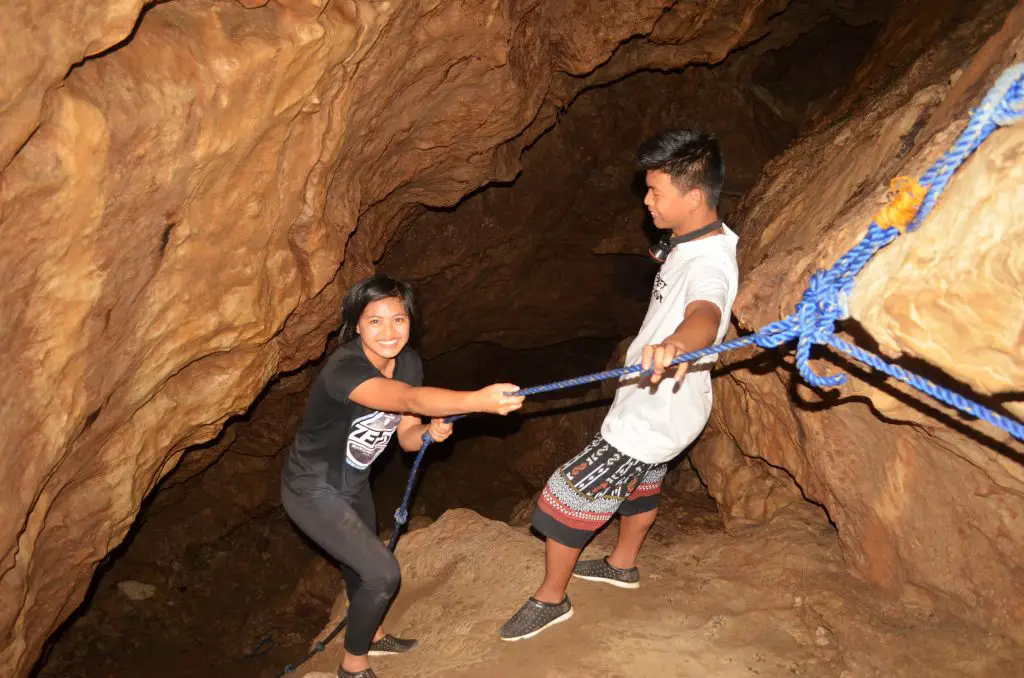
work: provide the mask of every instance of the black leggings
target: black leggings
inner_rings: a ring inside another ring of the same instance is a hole
[[[397,560],[377,536],[374,506],[369,488],[365,487],[356,497],[351,498],[326,490],[300,494],[282,486],[282,503],[289,516],[303,532],[339,561],[346,583],[348,599],[348,623],[344,646],[347,652],[354,655],[365,655],[395,593],[400,583],[400,570]]]

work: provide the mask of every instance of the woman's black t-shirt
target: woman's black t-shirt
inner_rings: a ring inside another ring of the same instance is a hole
[[[386,449],[403,415],[372,410],[348,400],[351,392],[365,381],[383,376],[364,355],[360,339],[356,339],[333,352],[313,384],[302,420],[283,472],[283,481],[294,493],[328,489],[350,497],[356,495],[368,481],[371,463]],[[408,346],[397,356],[393,378],[414,386],[422,385],[422,365],[418,354]]]

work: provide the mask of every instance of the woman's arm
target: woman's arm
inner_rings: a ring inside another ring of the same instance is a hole
[[[399,443],[403,450],[410,452],[417,452],[422,444],[422,438],[425,433],[429,432],[434,442],[441,442],[445,440],[451,435],[453,427],[451,423],[445,423],[443,419],[437,418],[426,424],[422,423],[418,416],[405,415],[399,424],[398,431]]]
[[[478,412],[504,415],[521,407],[524,400],[522,396],[506,395],[519,390],[518,386],[511,384],[495,384],[476,391],[458,391],[429,387],[413,387],[401,381],[380,377],[376,377],[363,382],[351,392],[348,399],[372,410],[416,414],[432,417],[441,417]]]

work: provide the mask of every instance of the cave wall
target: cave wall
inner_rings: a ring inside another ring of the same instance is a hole
[[[489,181],[510,181],[520,169],[520,155],[584,88],[615,81],[635,71],[718,61],[736,47],[786,35],[785,0],[594,2],[520,0],[391,3],[314,0],[171,0],[167,2],[9,3],[0,10],[0,37],[12,59],[0,77],[0,270],[5,271],[0,357],[4,370],[0,483],[16,490],[0,495],[0,671],[25,676],[48,635],[82,599],[97,563],[122,540],[145,497],[190,447],[215,437],[230,417],[246,410],[272,377],[320,355],[346,285],[371,270],[401,226],[430,206],[449,206]],[[732,372],[718,380],[715,428],[742,454],[784,469],[835,519],[850,563],[871,581],[915,604],[961,615],[1000,632],[1020,636],[1021,466],[972,434],[973,423],[920,415],[901,395],[854,380],[831,410],[790,402],[790,377],[786,369]],[[734,221],[743,223],[745,287],[735,315],[748,328],[789,311],[808,272],[855,240],[893,172],[919,172],[949,138],[998,65],[1019,57],[1019,23],[982,48],[1014,2],[900,2],[872,57],[807,137],[772,166]],[[863,274],[854,317],[890,352],[929,361],[996,398],[1014,398],[1005,381],[1020,383],[1019,327],[1005,324],[1021,306],[992,310],[993,299],[1016,305],[1020,263],[993,244],[1019,238],[1020,177],[1013,174],[1020,131],[1006,131],[992,139],[931,223],[943,223],[889,249]],[[985,195],[992,231],[970,247],[943,234],[967,229],[966,193]],[[999,369],[944,352],[973,336]],[[941,295],[916,294],[924,264],[941,280]],[[956,320],[966,304],[979,311],[965,333]],[[918,318],[925,318],[931,341],[919,342]],[[813,17],[814,3],[792,2],[792,8]],[[836,178],[824,187],[807,188],[823,173]],[[198,473],[216,452],[188,462]],[[886,291],[899,280],[914,297]],[[853,11],[840,0],[825,4],[838,13]],[[984,337],[1004,337],[992,351]],[[935,267],[941,255],[958,265]],[[798,387],[801,401],[819,397]],[[540,476],[541,461],[523,472]],[[716,475],[728,483],[728,463]]]
[[[340,290],[370,270],[391,232],[423,204],[444,207],[490,180],[510,180],[519,168],[519,152],[557,119],[558,112],[580,89],[644,68],[717,61],[735,47],[761,38],[786,1],[719,2],[715,0],[569,3],[558,0],[415,2],[172,0],[158,3],[116,2],[9,3],[1,10],[0,33],[11,59],[0,81],[0,186],[4,322],[0,329],[4,439],[0,451],[0,482],[14,490],[0,495],[0,634],[0,671],[25,675],[49,634],[80,603],[97,562],[122,540],[144,498],[189,447],[215,437],[229,417],[244,411],[272,377],[318,355],[335,320]]]
[[[853,377],[833,393],[816,392],[799,383],[789,358],[779,363],[740,355],[729,358],[715,385],[714,431],[694,450],[693,461],[726,514],[738,522],[763,521],[802,495],[824,507],[836,525],[847,563],[863,577],[921,614],[953,614],[1001,634],[1023,641],[1024,466],[1021,445],[1002,432],[952,412],[917,393],[841,358],[836,363]],[[742,288],[733,312],[741,328],[754,329],[791,311],[812,271],[834,260],[861,237],[871,217],[883,203],[890,177],[921,174],[961,131],[969,112],[1003,68],[1024,56],[1024,8],[1013,2],[972,3],[969,19],[959,4],[944,32],[909,9],[896,12],[879,38],[880,46],[855,76],[851,89],[873,82],[870,98],[841,92],[829,114],[770,166],[736,212],[744,234],[740,247]],[[847,338],[947,385],[968,388],[1020,415],[1024,262],[1012,244],[1024,236],[1021,156],[1024,128],[998,130],[956,176],[929,222],[876,256],[859,278],[851,302],[852,319],[843,325]],[[835,372],[837,366],[816,359],[817,368]],[[907,43],[930,46],[915,54],[906,50]]]
[[[820,3],[797,2],[772,20],[772,32],[713,66],[692,66],[680,72],[645,70],[583,91],[559,117],[557,125],[528,149],[515,183],[494,184],[463,199],[455,208],[427,210],[406,219],[387,244],[378,268],[413,282],[419,297],[425,331],[419,344],[431,383],[461,388],[523,375],[529,384],[562,378],[574,372],[567,366],[542,362],[539,349],[561,350],[571,362],[580,353],[593,353],[588,371],[602,368],[613,346],[635,332],[646,311],[656,266],[646,255],[650,242],[658,236],[642,204],[645,187],[634,157],[641,142],[669,126],[693,126],[715,134],[722,143],[728,169],[719,211],[727,220],[740,197],[752,188],[768,162],[783,151],[834,90],[846,83],[868,51],[886,13],[885,3],[864,3],[855,14]]]
[[[553,131],[541,138],[523,158],[523,173],[512,186],[493,186],[463,201],[454,211],[430,211],[408,221],[388,246],[380,267],[412,281],[420,297],[425,330],[420,352],[429,360],[479,343],[520,351],[583,339],[605,339],[614,343],[635,331],[646,311],[656,266],[645,254],[654,232],[642,209],[642,176],[635,170],[635,150],[644,139],[669,126],[690,124],[717,133],[731,162],[724,203],[727,207],[754,184],[762,167],[791,141],[792,126],[747,92],[743,63],[730,60],[718,68],[693,68],[681,74],[640,73],[610,86],[588,91],[577,98]],[[568,374],[538,367],[530,378],[536,381]],[[605,363],[606,351],[595,368]]]

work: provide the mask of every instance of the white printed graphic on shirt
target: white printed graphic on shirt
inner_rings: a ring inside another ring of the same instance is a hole
[[[652,292],[652,303],[655,301],[659,303],[663,302],[664,298],[664,290],[667,285],[666,281],[662,277],[660,270],[656,276]]]
[[[401,420],[401,415],[387,412],[372,412],[355,420],[352,424],[348,437],[346,457],[349,464],[358,469],[366,469],[385,450]]]

